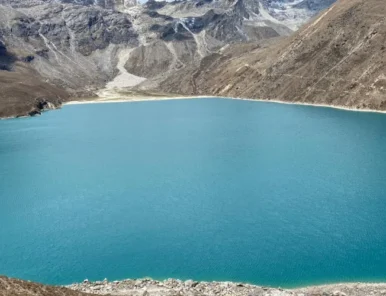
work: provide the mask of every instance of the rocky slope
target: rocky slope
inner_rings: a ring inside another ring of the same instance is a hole
[[[8,88],[0,97],[0,116],[25,115],[39,107],[40,101],[56,103],[71,97],[102,95],[113,97],[119,95],[117,89],[134,86],[148,79],[145,87],[155,87],[167,77],[183,69],[188,70],[199,66],[204,59],[230,44],[244,43],[271,39],[290,34],[299,25],[328,5],[333,0],[318,0],[318,7],[308,4],[311,0],[189,0],[170,2],[160,2],[150,1],[142,5],[137,5],[136,0],[0,0],[0,48],[6,48],[8,54],[1,53],[0,88]],[[13,56],[14,62],[3,62]],[[19,85],[17,81],[27,82]]]
[[[26,65],[32,57],[28,56],[18,57],[8,51],[2,39],[2,35],[0,33],[0,104],[0,117],[8,117],[16,115],[33,115],[38,114],[47,109],[51,109],[60,106],[61,102],[68,98],[67,92],[63,89],[46,82],[42,79],[36,71]]]
[[[195,94],[208,94],[224,96],[266,99],[342,106],[365,109],[386,109],[386,77],[384,72],[386,60],[386,26],[385,22],[386,6],[383,0],[340,0],[292,36],[273,45],[263,46],[254,44],[237,46],[207,57],[198,67],[183,70],[171,76],[160,85],[162,89],[178,93]]]
[[[50,107],[59,106],[61,102],[72,96],[92,95],[96,89],[102,87],[117,74],[117,54],[123,46],[128,48],[138,46],[138,35],[133,28],[128,16],[95,4],[91,6],[40,0],[29,1],[11,0],[0,0],[0,31],[2,43],[7,49],[8,56],[12,55],[15,62],[7,64],[7,68],[0,70],[0,89],[5,90],[0,93],[0,117],[33,114],[39,111],[41,101],[51,103]],[[0,52],[0,59],[4,60],[7,56]]]
[[[113,282],[96,282],[92,283],[87,281],[82,284],[76,284],[72,285],[67,288],[49,286],[3,277],[0,276],[0,296],[22,296],[26,295],[41,296],[76,296],[99,295],[140,296],[213,296],[213,295],[226,296],[230,295],[235,296],[312,296],[321,295],[326,296],[341,296],[386,295],[386,284],[340,284],[324,286],[319,286],[289,290],[255,286],[247,284],[224,282],[208,282],[182,281],[170,279],[160,282],[149,279],[117,281]]]
[[[333,4],[336,0],[327,0],[323,1],[317,0],[293,0],[289,1],[271,0],[265,0],[266,5],[271,15],[291,28],[296,29],[303,24],[306,19],[313,16],[323,10],[326,9]]]

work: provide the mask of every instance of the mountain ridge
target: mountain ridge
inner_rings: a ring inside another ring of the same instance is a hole
[[[60,100],[53,97],[52,101],[64,101],[71,97],[91,97],[100,94],[115,98],[119,93],[119,88],[126,89],[144,81],[146,85],[157,85],[167,77],[181,70],[197,67],[206,57],[217,53],[220,49],[232,44],[256,42],[273,39],[291,34],[291,28],[271,15],[274,4],[282,1],[276,0],[269,3],[264,0],[187,0],[171,2],[159,2],[151,1],[139,6],[135,1],[109,0],[100,1],[80,0],[35,0],[26,2],[21,0],[0,0],[0,29],[2,46],[16,58],[17,62],[8,64],[8,71],[1,70],[0,75],[24,78],[21,72],[29,71],[46,87],[56,88],[56,93],[60,93]],[[0,104],[1,113],[9,116],[16,115],[25,115],[36,109],[36,97],[40,98],[42,94],[32,94],[35,88],[31,88],[31,95],[24,97],[26,102],[23,112],[11,110]],[[294,4],[293,0],[287,0],[290,6],[280,7],[281,11],[295,11],[299,18],[295,22],[305,22],[314,12],[303,8],[304,15],[293,9]],[[49,92],[45,92],[42,100],[51,101]],[[17,102],[22,102],[24,94],[19,94]],[[122,74],[131,79],[124,81]]]
[[[203,94],[236,97],[331,105],[362,109],[386,110],[386,96],[384,67],[385,61],[385,23],[386,7],[381,0],[364,1],[360,0],[340,0],[293,35],[270,46],[251,49],[244,45],[239,45],[240,54],[233,49],[229,49],[216,57],[212,57],[211,63],[203,64],[198,67],[185,70],[190,73],[176,73],[160,84],[161,89],[183,94]],[[193,74],[195,78],[194,84],[187,78],[181,81],[180,77],[188,77]],[[194,85],[201,86],[196,89]]]

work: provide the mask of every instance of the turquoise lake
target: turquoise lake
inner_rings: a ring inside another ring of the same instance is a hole
[[[67,284],[85,279],[95,280],[152,277],[156,279],[173,278],[203,280],[227,280],[274,286],[291,287],[334,282],[386,280],[386,114],[341,111],[335,109],[222,99],[194,99],[144,102],[76,105],[65,106],[62,110],[48,112],[39,117],[0,121],[0,274],[51,284]]]

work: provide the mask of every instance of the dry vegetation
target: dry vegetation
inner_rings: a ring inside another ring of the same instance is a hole
[[[47,286],[39,284],[15,279],[11,279],[6,277],[0,276],[0,296],[87,296],[87,294],[76,291],[71,290],[66,288],[58,287]]]

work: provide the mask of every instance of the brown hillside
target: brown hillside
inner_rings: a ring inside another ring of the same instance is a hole
[[[22,280],[12,279],[6,277],[0,276],[0,296],[86,296],[90,294],[86,294],[79,292],[64,288],[58,287],[45,286],[40,284],[23,281]]]
[[[262,99],[273,99],[287,101],[338,105],[359,108],[386,109],[386,2],[382,0],[339,0],[329,9],[323,12],[311,22],[292,36],[266,48],[247,46],[226,49],[223,53],[206,58],[199,69],[184,70],[168,78],[162,85],[163,90],[175,92],[205,94]]]
[[[0,117],[7,117],[27,115],[32,115],[40,112],[44,108],[51,107],[46,104],[51,102],[54,107],[59,106],[62,101],[66,100],[70,96],[62,89],[44,81],[36,72],[21,63],[17,63],[17,66],[12,66],[12,70],[0,70]]]

